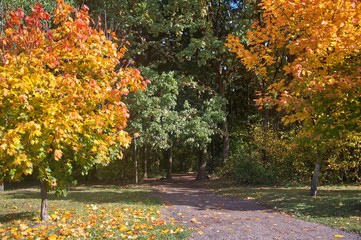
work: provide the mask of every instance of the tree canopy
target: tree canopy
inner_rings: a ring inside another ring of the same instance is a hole
[[[245,44],[241,43],[239,38],[232,35],[228,36],[228,45],[249,69],[268,82],[266,95],[258,99],[258,103],[261,107],[276,106],[278,110],[284,112],[283,122],[287,124],[299,121],[303,122],[305,127],[314,139],[322,139],[348,131],[360,132],[360,94],[361,90],[360,59],[360,36],[361,32],[359,15],[361,7],[356,1],[321,1],[316,4],[312,1],[284,1],[262,2],[262,19],[253,23],[247,34]]]
[[[122,67],[120,61],[126,51],[125,47],[118,48],[117,44],[107,39],[103,31],[92,28],[87,7],[83,6],[79,11],[60,0],[58,0],[53,20],[40,4],[34,4],[31,14],[27,15],[20,9],[7,14],[5,28],[0,39],[0,75],[1,83],[0,109],[1,127],[0,154],[1,158],[0,171],[1,179],[17,179],[23,174],[30,174],[36,169],[40,180],[55,189],[61,190],[71,179],[73,165],[80,166],[85,173],[95,164],[106,164],[110,161],[108,149],[129,145],[130,138],[124,130],[129,114],[126,106],[122,101],[122,97],[130,92],[145,88],[145,83],[138,70]]]
[[[90,173],[87,178],[131,180],[143,170],[143,175],[147,177],[147,171],[156,176],[175,171],[193,171],[213,173],[245,183],[279,183],[293,181],[308,181],[313,172],[320,170],[323,182],[358,181],[361,167],[360,107],[360,4],[354,0],[324,0],[316,2],[312,0],[237,1],[231,0],[215,1],[193,0],[172,1],[144,0],[138,1],[116,0],[55,1],[41,0],[42,5],[22,0],[11,1],[3,0],[0,8],[6,16],[1,23],[0,53],[1,105],[0,181],[14,180],[25,174],[37,176],[50,187],[60,191],[73,179],[85,179],[80,174]],[[124,152],[124,161],[111,161],[121,158]],[[129,136],[136,136],[132,142]],[[126,150],[131,143],[134,147]]]

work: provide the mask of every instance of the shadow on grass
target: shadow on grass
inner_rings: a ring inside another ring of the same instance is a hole
[[[10,222],[16,220],[28,220],[32,219],[35,215],[35,212],[18,212],[16,213],[0,214],[0,223],[5,223]]]
[[[253,198],[268,207],[288,211],[293,213],[296,215],[310,216],[322,218],[323,217],[344,217],[361,216],[360,208],[361,210],[361,191],[353,190],[335,190],[329,189],[323,190],[319,190],[319,197],[310,197],[308,189],[292,188],[288,189],[276,188],[263,188],[241,187],[236,187],[228,189],[219,189],[220,194],[236,196],[242,198]]]
[[[90,191],[86,189],[73,191],[69,191],[66,197],[56,197],[54,193],[49,193],[48,198],[50,200],[58,200],[71,201],[83,203],[94,204],[119,203],[126,204],[141,204],[148,205],[161,204],[156,198],[150,196],[149,192],[145,191],[128,191],[130,190],[121,191],[103,190],[95,188]],[[34,192],[18,190],[17,192],[11,193],[11,199],[40,199],[40,192]]]

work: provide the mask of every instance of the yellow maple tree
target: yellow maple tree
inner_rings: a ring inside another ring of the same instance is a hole
[[[128,145],[130,138],[124,130],[129,114],[126,106],[122,101],[122,96],[129,92],[145,88],[145,83],[137,69],[121,67],[120,60],[126,51],[126,47],[119,48],[116,43],[108,40],[103,32],[92,27],[87,7],[83,6],[80,10],[76,10],[62,0],[58,0],[53,20],[40,4],[35,4],[31,12],[27,17],[21,9],[8,14],[4,31],[0,36],[0,179],[14,180],[25,174],[32,174],[34,167],[39,174],[39,179],[43,183],[45,191],[51,188],[61,190],[71,179],[73,165],[80,166],[85,172],[95,164],[108,164],[110,149]]]

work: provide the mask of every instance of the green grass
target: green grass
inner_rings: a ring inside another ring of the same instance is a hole
[[[178,226],[173,222],[161,219],[159,210],[161,206],[160,200],[153,197],[145,190],[120,187],[99,185],[100,186],[82,186],[74,188],[68,193],[67,197],[55,197],[54,194],[49,194],[49,214],[53,220],[47,222],[43,222],[39,220],[40,208],[40,196],[39,189],[35,188],[14,189],[0,193],[0,239],[44,239],[120,239],[124,238],[151,239],[185,239],[189,234],[189,230],[182,227]]]
[[[216,187],[218,193],[225,195],[237,197],[244,199],[255,200],[260,203],[271,208],[279,210],[290,214],[293,216],[309,221],[323,224],[332,227],[361,234],[361,187],[356,185],[342,186],[322,186],[318,188],[318,197],[309,197],[309,187],[256,187],[234,186],[223,184],[224,188]]]

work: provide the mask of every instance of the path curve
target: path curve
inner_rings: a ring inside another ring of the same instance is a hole
[[[153,193],[163,201],[162,215],[165,220],[172,221],[184,226],[192,228],[194,232],[189,239],[201,240],[238,240],[245,239],[250,240],[254,239],[261,240],[275,239],[306,240],[323,239],[321,240],[336,239],[361,240],[361,235],[346,232],[314,223],[306,222],[267,208],[253,201],[230,198],[214,194],[212,190],[203,188],[199,183],[195,182],[193,175],[176,175],[171,183],[161,180],[147,180],[146,184],[152,189]]]

